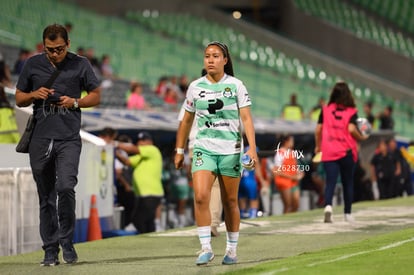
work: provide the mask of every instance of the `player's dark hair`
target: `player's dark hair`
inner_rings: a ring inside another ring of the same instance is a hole
[[[353,97],[348,85],[344,82],[337,82],[333,88],[330,97],[328,104],[334,103],[345,107],[355,107],[356,105]]]

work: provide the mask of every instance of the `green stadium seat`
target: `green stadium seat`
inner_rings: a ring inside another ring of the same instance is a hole
[[[288,102],[290,93],[296,92],[300,95],[299,100],[303,105],[306,112],[313,106],[321,95],[327,95],[334,84],[341,77],[327,73],[294,57],[288,56],[276,49],[253,40],[247,35],[236,31],[230,27],[211,22],[188,14],[164,13],[153,11],[130,11],[126,13],[125,20],[116,17],[102,16],[74,5],[50,0],[29,1],[23,0],[5,0],[0,3],[0,28],[22,38],[19,46],[34,47],[41,39],[41,33],[46,23],[45,18],[51,18],[58,23],[69,21],[74,23],[71,48],[74,52],[78,46],[93,47],[98,57],[105,53],[110,54],[113,66],[118,75],[127,80],[137,80],[145,83],[154,88],[160,76],[186,74],[191,79],[199,76],[203,65],[202,60],[204,46],[212,40],[221,40],[229,45],[235,66],[236,76],[243,80],[254,100],[253,111],[254,115],[265,117],[279,117],[282,105]],[[389,35],[386,29],[377,29],[371,30],[372,26],[369,20],[354,21],[354,17],[362,15],[353,10],[343,9],[345,13],[337,12],[333,14],[342,18],[343,24],[364,35],[367,29],[377,38],[386,37],[391,45],[399,40],[398,36]],[[294,1],[308,11],[330,14],[326,9],[338,7],[337,1]],[[372,90],[370,97],[375,99],[375,104],[381,108],[386,100],[384,96],[374,97],[380,92]],[[107,99],[112,104],[123,103],[122,99],[117,97]],[[161,106],[160,98],[148,98],[154,105]],[[413,47],[412,43],[399,43],[410,52]],[[366,94],[361,93],[361,99],[369,98]],[[17,46],[15,41],[7,42]],[[21,20],[23,14],[28,17]],[[6,43],[0,36],[0,41]],[[50,14],[52,8],[55,12]],[[361,85],[353,85],[357,88]]]
[[[388,38],[392,36],[393,30],[387,26],[372,18],[364,11],[355,9],[354,6],[350,5],[344,1],[336,0],[295,0],[297,7],[306,12],[323,19],[352,32],[357,36],[364,39],[370,40],[383,46],[391,49],[409,57],[414,57],[414,51],[408,46],[414,42],[410,37],[401,35],[401,38],[396,40]],[[392,0],[376,1],[367,2],[367,1],[354,0],[354,2],[376,12],[390,20],[397,22],[403,18],[403,14],[408,12],[406,17],[410,18],[413,9],[407,6],[407,3],[414,3],[414,1],[396,1]],[[405,21],[401,27],[414,25],[408,25]],[[302,4],[306,1],[306,5]],[[312,1],[312,5],[308,4]],[[310,8],[304,8],[305,6]],[[317,7],[315,10],[313,7]]]

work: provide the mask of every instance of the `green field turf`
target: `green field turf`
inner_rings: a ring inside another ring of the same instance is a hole
[[[241,224],[240,238],[238,251],[239,263],[233,266],[222,266],[221,262],[225,247],[225,235],[223,227],[219,228],[222,234],[218,237],[213,239],[212,244],[216,257],[208,266],[199,267],[194,264],[199,248],[199,244],[194,227],[151,234],[106,239],[87,243],[76,244],[80,262],[74,265],[63,264],[53,267],[40,267],[39,263],[43,256],[43,251],[14,256],[0,257],[0,274],[147,274],[321,274],[414,274],[414,197],[409,197],[382,201],[356,203],[353,208],[356,221],[353,225],[343,222],[342,206],[334,208],[334,223],[326,224],[322,222],[323,209],[320,209],[282,216],[275,216],[250,220]]]

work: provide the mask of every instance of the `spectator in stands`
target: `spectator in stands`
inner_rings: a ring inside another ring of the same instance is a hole
[[[283,214],[297,212],[299,208],[300,194],[300,187],[299,182],[304,176],[304,169],[300,169],[300,165],[298,163],[298,159],[300,156],[294,148],[294,137],[291,135],[282,135],[279,139],[274,159],[274,167],[273,169],[275,185],[281,196],[283,204]]]
[[[373,114],[373,110],[372,112],[373,107],[373,103],[370,101],[368,101],[364,103],[363,109],[365,117],[374,129],[375,125],[375,116]]]
[[[387,146],[387,142],[382,138],[378,143],[374,154],[372,158],[370,163],[371,171],[371,178],[374,188],[377,186],[379,193],[379,199],[388,199],[394,197],[395,183],[394,177],[400,173],[401,169],[400,165],[394,154],[390,153]]]
[[[73,243],[75,225],[76,221],[75,210],[75,187],[77,183],[78,169],[82,144],[80,136],[81,118],[81,108],[94,106],[100,103],[100,84],[90,64],[86,59],[69,52],[70,40],[64,25],[53,24],[46,27],[43,32],[44,53],[32,56],[27,61],[17,83],[15,97],[17,106],[24,107],[32,105],[36,123],[29,148],[29,154],[33,177],[37,185],[40,209],[40,233],[43,243],[45,257],[41,264],[47,266],[58,264],[59,243],[63,250],[63,260],[68,263],[75,263],[78,259]],[[51,87],[45,87],[56,70],[61,71]],[[49,103],[48,98],[52,94],[59,99],[54,103]],[[88,95],[80,99],[82,89],[86,90]]]
[[[6,94],[5,89],[10,83],[10,75],[8,72],[8,68],[2,58],[0,53],[0,143],[17,143],[20,138],[18,131],[16,122],[14,109],[11,105],[8,99]]]
[[[322,110],[315,131],[315,154],[322,152],[321,159],[326,173],[325,196],[324,222],[332,223],[332,202],[338,176],[340,174],[343,186],[344,208],[344,219],[349,222],[353,222],[352,210],[354,177],[354,171],[356,163],[358,157],[357,142],[367,139],[368,136],[362,135],[357,126],[357,111],[354,99],[348,85],[344,82],[337,82],[334,86],[331,92],[328,104]]]
[[[162,156],[160,150],[154,145],[152,137],[148,132],[140,132],[137,137],[137,143],[136,145],[128,143],[119,143],[114,146],[134,155],[127,158],[116,151],[116,155],[124,164],[133,167],[133,185],[136,197],[137,197],[135,209],[132,215],[132,222],[139,233],[144,233],[155,232],[156,228],[155,225],[156,213],[157,209],[161,203],[164,193],[162,182],[162,171],[163,165]]]
[[[182,74],[179,79],[179,83],[178,83],[181,93],[182,91],[183,96],[185,96],[189,84],[187,75],[183,74]]]
[[[32,53],[31,55],[34,55],[43,53],[45,50],[43,44],[43,42],[40,42],[35,45],[35,49]]]
[[[111,79],[115,78],[114,70],[113,69],[111,63],[111,59],[109,55],[108,54],[104,54],[101,59],[100,66],[100,70],[102,74],[103,77],[107,79]]]
[[[383,112],[378,115],[379,123],[380,124],[379,127],[380,130],[393,130],[394,128],[394,120],[392,116],[393,109],[391,105],[389,105],[384,108]]]
[[[132,81],[130,90],[131,92],[127,100],[127,108],[132,110],[143,110],[148,109],[145,98],[142,93],[143,92],[143,88],[141,83],[137,82],[133,82]]]
[[[81,56],[86,56],[86,53],[84,48],[82,47],[78,47],[76,51],[77,54]]]
[[[158,97],[163,98],[164,98],[166,92],[168,81],[168,77],[164,76],[163,76],[159,78],[158,83],[155,89],[155,93]]]
[[[169,110],[176,110],[178,102],[178,96],[176,91],[170,87],[167,87],[164,97],[164,101],[166,105]]]
[[[27,49],[24,48],[20,49],[18,58],[15,63],[13,69],[12,73],[15,75],[19,75],[22,71],[24,65],[26,61],[30,56],[30,51]]]
[[[98,59],[95,55],[95,49],[92,47],[90,47],[86,49],[85,55],[91,64],[94,71],[97,76],[102,77],[102,73],[100,69],[100,64]]]
[[[182,168],[184,157],[184,150],[189,133],[195,117],[197,125],[201,125],[195,139],[192,166],[195,207],[195,217],[199,239],[202,249],[196,262],[197,265],[205,265],[215,257],[211,245],[211,215],[209,206],[212,185],[217,177],[219,179],[227,234],[227,242],[225,255],[221,264],[237,264],[237,257],[236,253],[239,236],[240,216],[238,205],[238,188],[240,177],[241,134],[240,130],[242,122],[250,146],[247,153],[255,164],[258,160],[255,139],[255,133],[250,108],[251,102],[247,90],[240,80],[234,77],[232,63],[227,46],[219,42],[210,42],[204,50],[204,67],[208,74],[192,82],[187,91],[187,95],[184,107],[186,111],[177,131],[175,165],[177,169]]]
[[[173,90],[174,90],[177,95],[178,98],[182,98],[185,97],[181,94],[183,93],[181,90],[179,85],[177,76],[174,75],[169,77],[169,81],[167,85],[167,87]]]
[[[297,95],[295,94],[291,94],[290,98],[290,102],[283,107],[282,112],[282,118],[286,120],[293,121],[299,121],[303,119],[304,118],[304,114],[302,106],[298,104],[297,99]]]
[[[311,121],[317,121],[319,117],[319,115],[323,107],[326,103],[326,101],[324,97],[320,97],[317,104],[312,108],[309,114],[309,117]]]

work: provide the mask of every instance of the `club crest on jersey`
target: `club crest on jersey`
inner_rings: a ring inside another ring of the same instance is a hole
[[[223,92],[223,96],[227,98],[231,97],[232,95],[232,93],[231,88],[227,87],[226,87]]]
[[[195,155],[196,155],[195,162],[194,161],[195,166],[199,166],[203,165],[204,162],[202,158],[202,153],[200,152],[196,152]]]

